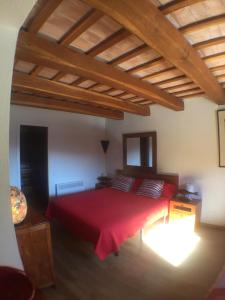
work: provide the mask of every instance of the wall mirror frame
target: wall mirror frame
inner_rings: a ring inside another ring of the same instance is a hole
[[[151,171],[149,172],[156,173],[157,171],[157,135],[155,131],[150,132],[145,132],[135,133],[123,134],[123,168],[127,171],[132,170],[132,171],[141,169]],[[131,162],[131,148],[133,148],[133,152],[135,152],[133,156]]]

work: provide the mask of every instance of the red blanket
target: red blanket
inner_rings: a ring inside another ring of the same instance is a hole
[[[108,255],[113,252],[117,252],[123,241],[132,236],[144,225],[146,221],[154,222],[164,216],[168,214],[168,198],[153,199],[143,196],[139,196],[131,192],[127,193],[111,188],[104,189],[84,192],[71,195],[61,196],[54,199],[49,205],[47,211],[47,216],[49,219],[56,218],[69,230],[84,240],[92,242],[95,247],[95,253],[100,259],[104,259]]]

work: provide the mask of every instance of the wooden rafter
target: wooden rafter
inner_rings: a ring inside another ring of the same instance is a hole
[[[159,86],[166,84],[172,83],[173,82],[177,82],[175,81],[186,79],[186,76],[184,75],[178,75],[180,76],[175,76],[175,77],[159,81],[154,84],[157,84]],[[190,79],[189,81],[191,81]]]
[[[164,74],[164,75],[169,72],[176,70],[176,68],[174,67],[170,67],[168,68],[162,69],[164,70],[157,71],[148,75],[143,76],[142,78],[143,80],[147,80],[152,79],[156,77],[157,78],[159,76]]]
[[[114,65],[118,65],[135,57],[149,50],[149,47],[146,45],[140,45],[142,46],[138,46],[138,47],[127,52],[109,62],[108,64]]]
[[[223,36],[221,37],[219,37],[211,39],[197,43],[192,46],[197,50],[200,50],[205,48],[217,45],[225,43],[225,37]]]
[[[146,116],[150,114],[149,108],[144,106],[138,105],[131,103],[125,103],[125,102],[106,95],[104,95],[88,90],[73,86],[51,81],[46,79],[34,78],[28,75],[20,73],[14,73],[13,80],[13,87],[20,91],[24,91],[40,93],[44,93],[51,96],[74,100],[75,101],[81,101],[87,103],[98,105],[110,108]]]
[[[192,98],[196,96],[201,96],[206,94],[203,92],[196,92],[198,93],[194,93],[187,95],[182,96],[183,100],[184,99]]]
[[[44,97],[38,96],[19,93],[13,93],[11,99],[11,103],[17,105],[21,105],[26,106],[43,108],[52,110],[56,110],[68,112],[78,113],[88,115],[98,116],[112,119],[121,120],[125,117],[124,116],[123,112],[119,111],[111,110],[78,103],[76,103],[69,101],[65,101]]]
[[[46,40],[42,38],[25,32],[21,32],[18,40],[16,56],[18,58],[36,64],[59,70],[60,71],[90,79],[96,82],[108,85],[116,89],[120,89],[128,91],[134,94],[151,100],[167,107],[177,110],[183,110],[183,102],[179,99],[170,95],[154,86],[144,82],[125,73],[90,57],[84,54],[76,53],[73,51],[62,46]]]
[[[205,0],[175,0],[166,4],[159,7],[159,8],[162,12],[162,13],[166,15],[167,14],[173,13],[175,11],[184,8],[193,4],[195,4],[199,2],[203,2]]]
[[[208,39],[210,40],[203,41],[199,43],[194,44],[193,46],[196,50],[200,50],[208,47],[225,43],[225,37],[217,37],[219,38]],[[155,72],[149,75],[145,75],[142,79],[146,80],[154,78],[159,76],[165,73],[176,70],[176,67],[171,67]],[[216,59],[218,55],[220,59],[221,58],[220,53],[219,53],[212,56]],[[215,71],[217,69],[211,68],[210,69],[211,71]],[[223,68],[219,67],[218,67],[220,71]],[[224,68],[225,70],[225,65]],[[217,68],[216,66],[215,68]]]
[[[127,73],[132,74],[134,74],[135,73],[146,69],[160,64],[165,61],[164,58],[160,57],[159,57],[157,58],[156,58],[152,60],[137,66],[132,68],[127,71]]]
[[[207,29],[208,27],[217,25],[224,24],[225,20],[225,14],[220,15],[216,16],[215,16],[202,20],[189,24],[180,28],[179,30],[184,34],[190,33],[195,31],[200,30]]]
[[[224,59],[225,57],[225,52],[220,52],[222,53],[219,53],[207,56],[202,59],[206,62],[211,62],[216,61],[222,59]]]
[[[121,29],[110,36],[106,39],[101,42],[89,50],[86,54],[93,57],[98,55],[98,54],[103,52],[115,44],[123,40],[131,35],[132,34],[123,28]]]
[[[178,84],[171,87],[168,87],[164,89],[169,92],[182,88],[185,88],[191,85],[193,85],[193,82],[187,82],[189,83]]]
[[[138,5],[136,5],[136,1],[122,0],[124,1],[118,0],[113,1],[109,0],[86,0],[86,2],[113,18],[137,36],[151,47],[158,51],[161,55],[194,81],[209,97],[213,101],[219,104],[225,104],[225,93],[205,64],[193,48],[189,44],[182,35],[163,15],[149,0],[139,0]],[[219,21],[214,19],[211,24]],[[203,28],[203,25],[198,25],[202,28]]]
[[[193,92],[197,91],[201,92],[201,90],[197,87],[193,88],[192,88],[184,90],[173,92],[170,93],[177,95],[181,95],[192,92],[195,91]]]
[[[64,45],[68,45],[71,43],[78,37],[86,30],[92,25],[100,19],[103,15],[101,12],[97,11],[94,9],[93,9],[90,11],[79,20],[68,32],[66,32],[59,42],[60,44]]]
[[[102,13],[94,9],[93,9],[90,11],[85,15],[60,39],[59,44],[62,45],[68,45],[80,35],[89,27],[100,19],[103,15]],[[32,72],[31,73],[32,76],[37,76],[43,68],[42,66],[36,66]],[[62,75],[61,73],[57,74],[57,75],[61,76]]]
[[[38,32],[39,30],[48,18],[61,3],[64,0],[47,0],[49,1],[45,1],[44,4],[39,11],[38,14],[32,21],[29,25],[28,27],[28,31],[34,33]]]

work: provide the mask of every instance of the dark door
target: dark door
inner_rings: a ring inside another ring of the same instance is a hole
[[[44,208],[46,208],[48,201],[48,127],[31,126],[27,126],[21,125],[20,130],[20,155],[21,177],[21,187],[26,196],[28,203]]]

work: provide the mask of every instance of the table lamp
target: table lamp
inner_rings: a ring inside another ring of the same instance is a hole
[[[27,204],[25,196],[21,190],[16,187],[12,186],[11,185],[10,192],[10,199],[11,203],[12,215],[13,222],[15,225],[20,223],[25,219],[27,212]]]

